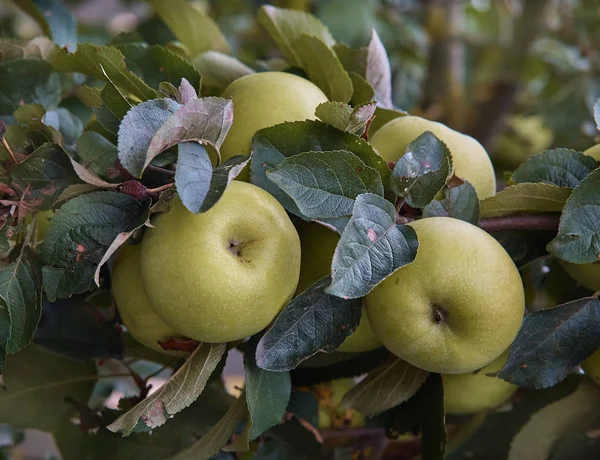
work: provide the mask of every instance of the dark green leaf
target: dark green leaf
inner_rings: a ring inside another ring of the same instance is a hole
[[[403,197],[408,205],[415,208],[422,208],[429,204],[447,182],[452,168],[452,161],[450,153],[446,145],[431,132],[426,131],[407,146],[406,151],[397,162],[392,172],[391,186],[394,191],[399,197]]]
[[[38,131],[40,135],[45,136],[45,141],[51,141],[60,145],[63,143],[63,137],[61,133],[52,127],[44,123],[44,118],[46,114],[46,110],[42,104],[24,104],[14,111],[14,118],[20,123],[26,125],[32,129]]]
[[[118,47],[125,57],[126,61],[127,67],[153,88],[158,88],[161,82],[168,82],[176,86],[180,84],[181,80],[185,78],[197,91],[200,88],[201,76],[191,63],[162,45],[155,45],[149,46],[142,43],[131,43],[122,45]]]
[[[128,195],[107,191],[100,191],[79,196],[66,203],[57,211],[41,248],[41,256],[44,263],[43,272],[44,290],[49,300],[53,301],[57,298],[65,298],[74,294],[88,291],[92,286],[95,270],[106,252],[119,234],[130,231],[144,224],[147,219],[148,203],[144,204]]]
[[[71,54],[63,49],[59,50],[54,58],[53,63],[54,68],[61,72],[79,72],[99,80],[107,81],[111,80],[116,85],[125,91],[133,94],[143,101],[156,97],[156,92],[136,75],[126,68],[125,57],[118,49],[110,46],[103,46],[86,43],[82,43],[76,52]]]
[[[370,126],[368,132],[369,136],[373,136],[375,132],[385,124],[390,121],[401,116],[407,115],[407,112],[399,109],[394,109],[379,107],[377,107],[373,121]]]
[[[45,143],[23,161],[13,166],[10,170],[10,185],[20,193],[22,200],[39,209],[48,210],[52,208],[58,198],[67,187],[81,182],[73,169],[70,158],[64,150],[56,144]]]
[[[355,72],[349,71],[348,73],[352,82],[353,88],[353,94],[351,100],[351,104],[355,106],[371,102],[371,101],[375,100],[375,92],[371,85],[367,82],[365,78]],[[374,117],[373,120],[374,121],[376,117]]]
[[[505,249],[518,267],[521,268],[530,262],[536,259],[547,255],[546,245],[557,235],[555,231],[510,230],[510,231],[494,232],[492,235]]]
[[[258,366],[263,369],[273,371],[287,371],[296,367],[300,362],[321,350],[329,352],[339,347],[348,336],[352,334],[359,324],[362,304],[360,300],[345,300],[329,295],[324,291],[330,282],[330,278],[326,277],[316,282],[308,289],[296,297],[285,307],[259,342],[256,353],[256,361]]]
[[[523,183],[527,182],[532,183],[540,182],[552,184],[561,187],[567,187],[574,188],[592,171],[597,168],[600,164],[591,157],[576,151],[562,148],[560,149],[549,150],[534,156],[518,167],[511,177],[511,181],[518,183]]]
[[[58,301],[54,303],[43,301],[42,318],[35,334],[34,342],[39,345],[54,352],[74,359],[113,358],[122,356],[123,348],[119,332],[113,325],[98,320],[99,312],[89,305],[81,297],[75,296],[69,299]]]
[[[144,431],[137,427],[141,421],[142,428],[155,428],[164,424],[168,418],[184,409],[194,402],[203,391],[211,374],[218,364],[226,350],[226,344],[214,344],[200,343],[183,366],[179,368],[163,386],[151,395],[147,397],[126,413],[120,417],[107,428],[114,432],[122,432],[125,437],[133,431]]]
[[[437,216],[457,218],[476,225],[479,220],[479,201],[474,187],[469,182],[465,181],[457,187],[447,188],[445,191],[445,197],[442,201],[434,200],[423,209],[423,217],[433,217]]]
[[[351,407],[366,415],[373,415],[388,410],[409,399],[415,394],[427,378],[428,372],[417,368],[392,355],[386,362],[369,373],[366,378],[362,380],[345,394],[341,404],[346,407]]]
[[[332,101],[349,102],[353,93],[352,81],[331,47],[319,38],[315,36],[306,34],[302,34],[292,42],[292,47],[300,60],[301,66],[309,77],[327,96]]]
[[[367,193],[356,198],[352,216],[335,250],[332,265],[332,284],[326,291],[330,294],[344,298],[359,298],[365,296],[378,284],[399,268],[413,262],[416,256],[418,245],[417,235],[412,228],[404,225],[396,225],[395,220],[396,213],[393,205],[382,197]]]
[[[271,438],[273,439],[268,439],[261,443],[253,459],[256,460],[309,460],[308,454],[301,452],[296,446],[278,438]]]
[[[510,186],[504,189],[495,195],[485,199],[480,202],[480,217],[496,217],[513,214],[526,213],[560,212],[563,208],[572,191],[570,188],[560,187],[551,184],[539,183],[523,183]]]
[[[116,146],[109,141],[103,136],[96,132],[92,131],[85,131],[77,141],[76,150],[83,167],[90,170],[96,175],[107,180],[110,175],[109,170],[115,167],[118,156],[118,151]]]
[[[19,107],[24,104],[41,104],[47,109],[54,109],[59,104],[62,89],[59,75],[53,71],[52,67],[48,62],[37,59],[20,59],[16,60],[0,63],[0,80],[2,84],[0,88],[0,117],[8,117]]]
[[[248,437],[251,442],[273,426],[281,422],[285,413],[290,399],[291,389],[290,377],[288,372],[273,372],[262,369],[256,365],[254,352],[247,352],[244,356],[245,384],[246,399],[251,421],[251,425]]]
[[[47,111],[43,119],[44,123],[62,133],[65,146],[73,146],[83,131],[83,125],[82,121],[68,110],[60,106],[58,109]]]
[[[382,196],[384,192],[380,175],[375,169],[368,167],[353,153],[346,151],[330,151],[320,152],[312,151],[299,154],[284,160],[274,169],[267,171],[267,177],[292,198],[302,215],[315,219],[337,218],[351,215],[355,198],[362,193],[371,193]]]
[[[266,176],[266,171],[275,167],[286,158],[305,152],[314,151],[326,151],[343,150],[351,152],[360,158],[365,165],[377,170],[381,176],[384,186],[389,183],[390,171],[386,163],[374,150],[368,143],[359,137],[339,130],[316,121],[297,122],[285,123],[258,131],[253,138],[252,150],[251,177],[252,183],[268,191],[289,211],[297,215],[302,215],[293,200]]]
[[[566,202],[561,216],[558,234],[555,239],[548,244],[548,251],[562,260],[574,263],[591,263],[600,259],[600,167],[594,171],[577,186]]]
[[[335,40],[325,25],[313,15],[300,11],[289,9],[278,8],[270,5],[263,5],[258,12],[258,19],[261,24],[275,41],[282,52],[290,63],[296,67],[303,67],[303,61],[301,57],[298,53],[294,42],[303,34],[317,38],[324,43],[328,48],[335,44]]]
[[[14,0],[15,3],[28,14],[32,16],[40,26],[43,32],[51,37],[53,41],[60,47],[72,51],[77,50],[77,25],[75,19],[69,10],[59,0]]]
[[[376,102],[369,102],[358,105],[354,108],[346,104],[338,102],[325,102],[318,105],[316,109],[316,114],[319,119],[325,123],[341,130],[361,135],[367,124],[374,114],[376,107]]]
[[[213,88],[217,90],[222,91],[231,83],[237,79],[250,74],[254,73],[254,70],[235,58],[226,54],[215,51],[206,51],[192,60],[193,64],[202,76],[202,82],[203,86]]]
[[[552,386],[564,379],[574,368],[600,347],[600,301],[596,298],[585,298],[551,308],[536,311],[526,316],[520,331],[512,346],[507,362],[499,373],[499,377],[522,387],[545,388]]]

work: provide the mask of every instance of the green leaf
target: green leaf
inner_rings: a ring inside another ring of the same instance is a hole
[[[14,0],[15,3],[24,11],[33,17],[40,26],[43,32],[51,37],[54,42],[61,48],[66,48],[70,51],[75,51],[77,48],[77,25],[75,19],[69,10],[60,1],[54,0]]]
[[[107,427],[114,432],[122,432],[125,437],[135,430],[140,422],[146,427],[152,429],[163,425],[169,417],[183,410],[195,401],[204,389],[210,376],[226,350],[226,344],[214,344],[200,343],[184,365],[177,370],[165,384]]]
[[[93,131],[85,131],[77,141],[76,150],[81,162],[82,166],[90,170],[97,176],[107,179],[110,175],[109,170],[115,166],[118,159],[118,152],[117,147],[100,134]]]
[[[375,100],[375,92],[371,85],[366,81],[367,80],[356,72],[348,71],[353,87],[353,94],[351,100],[351,104],[355,106],[367,103]]]
[[[443,200],[434,200],[423,209],[423,217],[434,217],[436,216],[456,218],[476,225],[479,220],[479,201],[474,187],[468,182],[464,181],[461,185],[445,189],[445,196]]]
[[[33,337],[41,315],[41,274],[39,264],[35,254],[29,247],[23,247],[15,261],[0,270],[0,355],[0,375],[7,354],[13,354],[19,351],[29,344]]]
[[[44,210],[52,209],[55,203],[64,190],[71,185],[80,183],[79,178],[73,169],[70,158],[64,150],[56,144],[46,142],[23,161],[13,166],[9,171],[10,185],[20,194],[23,201],[28,203],[33,207]]]
[[[561,381],[580,363],[600,347],[600,301],[593,297],[573,301],[556,307],[536,311],[526,316],[522,326],[512,346],[506,363],[497,376],[517,385],[536,389],[550,387]],[[569,349],[569,354],[563,351]]]
[[[535,183],[539,182],[553,184],[560,187],[566,187],[575,188],[590,173],[600,165],[594,158],[573,150],[559,148],[561,149],[548,150],[532,157],[520,166],[517,169],[511,176],[511,181],[517,183]]]
[[[362,302],[358,300],[345,300],[326,294],[325,289],[330,283],[330,277],[325,277],[315,283],[308,289],[297,296],[284,308],[259,342],[256,353],[256,362],[259,367],[268,371],[288,371],[294,368],[302,361],[320,351],[330,352],[338,348],[344,341],[357,328],[360,321]]]
[[[412,228],[404,225],[396,225],[395,220],[396,213],[393,205],[382,197],[365,192],[356,199],[352,216],[342,235],[334,253],[332,265],[332,282],[325,292],[343,298],[359,298],[365,296],[378,284],[399,268],[413,262],[416,256],[418,245],[416,233]]]
[[[384,187],[389,183],[390,171],[385,161],[376,153],[371,145],[358,136],[341,131],[318,121],[284,123],[258,131],[254,136],[252,145],[251,178],[252,183],[268,191],[289,211],[297,215],[301,214],[293,200],[273,182],[267,178],[266,172],[274,168],[286,158],[305,152],[314,151],[328,151],[343,150],[351,152],[361,159],[365,165],[377,170],[381,176]]]
[[[388,122],[398,117],[407,115],[407,112],[399,109],[393,109],[378,107],[375,112],[375,117],[369,128],[368,133],[370,137],[374,135],[377,131],[379,129]]]
[[[269,5],[263,5],[258,11],[258,20],[274,40],[288,61],[295,67],[303,67],[303,59],[298,55],[294,41],[304,34],[317,38],[327,46],[325,47],[330,47],[335,44],[335,40],[325,25],[313,15],[301,11],[279,8]]]
[[[600,259],[600,167],[583,180],[579,186],[575,188],[566,202],[561,216],[558,234],[555,239],[548,244],[548,251],[562,260],[578,264],[595,262]]]
[[[3,375],[6,389],[0,393],[0,419],[14,426],[24,428],[32,428],[49,431],[70,418],[74,413],[73,407],[65,402],[65,398],[70,397],[80,401],[87,401],[97,378],[94,361],[76,361],[47,352],[37,346],[31,345],[19,353],[18,357],[11,361]]]
[[[42,104],[26,104],[19,107],[14,113],[14,117],[18,122],[28,126],[33,130],[39,131],[46,138],[45,141],[51,141],[62,146],[63,141],[63,137],[61,133],[52,127],[44,123],[44,118],[46,114],[46,110]]]
[[[43,118],[43,123],[53,128],[58,131],[63,135],[64,145],[67,146],[73,146],[79,137],[83,132],[83,122],[76,116],[68,110],[60,106],[58,109],[51,110],[46,112]]]
[[[149,203],[143,204],[129,195],[108,191],[98,191],[79,196],[67,202],[57,211],[41,247],[41,257],[45,265],[42,269],[45,293],[50,301],[88,291],[92,286],[95,270],[110,246],[121,233],[130,231],[144,224],[147,219]]]
[[[494,196],[485,199],[480,202],[480,207],[481,217],[495,217],[513,214],[522,213],[560,212],[563,208],[572,191],[570,188],[562,188],[551,184],[537,183],[523,183],[510,186],[501,191]]]
[[[207,433],[201,438],[189,447],[171,458],[170,460],[189,460],[208,459],[219,452],[227,443],[232,434],[234,433],[240,421],[242,421],[248,416],[248,410],[245,396],[241,395],[217,424]]]
[[[281,422],[289,402],[291,393],[291,384],[289,372],[271,372],[258,367],[255,360],[255,354],[247,351],[244,356],[245,384],[246,399],[251,421],[251,426],[248,435],[250,441],[255,439],[273,426]]]
[[[18,108],[24,104],[41,104],[47,109],[54,109],[60,102],[62,88],[59,75],[53,71],[52,67],[48,62],[37,59],[20,59],[16,60],[0,63],[0,80],[3,84],[0,88],[0,117],[8,117]]]
[[[234,156],[221,165],[213,169],[209,155],[206,149],[200,144],[192,142],[184,142],[179,145],[179,153],[175,179],[177,190],[183,203],[187,209],[194,213],[206,212],[219,200],[228,185],[243,169],[248,164],[249,156]]]
[[[318,219],[337,218],[351,215],[356,197],[363,193],[371,193],[382,196],[384,192],[379,173],[374,169],[366,166],[357,156],[350,152],[349,151],[306,152],[286,159],[275,168],[267,172],[267,177],[291,197],[302,214],[310,218]]]
[[[427,378],[428,372],[417,368],[392,355],[386,362],[369,373],[366,378],[362,380],[345,394],[341,402],[342,406],[353,408],[366,415],[373,415],[390,409],[411,398],[418,390]]]
[[[143,43],[128,43],[117,47],[125,57],[127,67],[149,85],[154,88],[158,88],[161,82],[168,82],[176,86],[180,84],[181,80],[185,78],[197,91],[200,87],[201,81],[201,76],[193,65],[187,60],[176,54],[164,46],[158,45],[149,46]]]
[[[296,54],[300,60],[301,66],[308,75],[310,80],[314,83],[327,95],[328,99],[332,101],[349,102],[353,93],[353,88],[351,79],[332,49],[318,37],[301,33],[299,37],[293,40],[292,45]]]
[[[118,49],[110,46],[103,46],[86,43],[82,43],[76,52],[71,54],[63,49],[58,50],[53,61],[54,68],[60,72],[75,72],[82,73],[99,80],[106,81],[110,80],[121,89],[132,94],[143,101],[156,97],[156,92],[126,67],[125,58]]]
[[[376,102],[369,102],[359,105],[354,108],[346,104],[338,102],[325,102],[318,105],[316,109],[316,114],[319,119],[325,123],[341,130],[360,135],[365,129],[367,124],[374,114],[376,107]]]
[[[414,208],[422,208],[429,204],[442,189],[450,177],[452,166],[452,160],[450,152],[446,145],[431,132],[427,131],[418,137],[406,147],[406,151],[396,163],[392,172],[391,185],[397,196],[403,197],[407,204]]]
[[[216,24],[208,15],[195,8],[190,4],[184,0],[150,0],[151,5],[156,13],[168,26],[180,42],[182,42],[189,50],[191,57],[195,57],[204,52],[211,50],[219,51],[225,53],[230,53],[230,48],[225,37]]]
[[[235,58],[226,54],[216,51],[206,51],[193,59],[192,63],[202,76],[202,85],[208,87],[221,91],[225,89],[229,84],[241,77],[247,75],[254,73],[254,70]]]

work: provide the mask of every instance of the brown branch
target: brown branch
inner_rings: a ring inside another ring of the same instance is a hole
[[[560,213],[551,213],[543,214],[538,214],[512,215],[509,216],[482,218],[479,223],[479,227],[489,233],[493,233],[501,231],[512,230],[534,230],[557,231],[559,225]]]

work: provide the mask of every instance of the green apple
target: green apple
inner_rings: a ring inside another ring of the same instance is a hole
[[[504,365],[508,356],[508,350],[490,364],[479,370],[463,374],[443,374],[444,400],[446,412],[450,414],[464,414],[475,413],[485,409],[495,408],[505,402],[519,388],[497,377],[490,377],[485,374],[498,372]]]
[[[300,277],[296,294],[305,290],[318,280],[331,273],[331,264],[334,252],[340,237],[337,233],[319,224],[310,223],[308,224],[300,224],[298,228],[301,244],[301,262]],[[372,330],[368,318],[363,309],[363,313],[359,325],[353,334],[347,338],[336,351],[354,353],[369,351],[382,346]]]
[[[598,161],[600,161],[600,143],[589,148],[583,152],[584,154],[592,157]]]
[[[153,308],[168,325],[186,336],[202,342],[221,343],[242,339],[257,333],[269,325],[294,294],[299,278],[301,251],[299,237],[285,210],[273,196],[259,187],[244,182],[232,181],[218,202],[207,212],[199,214],[190,213],[177,198],[170,210],[152,221],[155,228],[147,230],[142,242],[141,257],[141,274],[146,292]]]
[[[415,230],[420,242],[415,262],[397,270],[365,297],[365,306],[374,332],[384,345],[394,354],[417,367],[428,371],[446,374],[468,373],[488,365],[507,349],[514,339],[521,325],[524,312],[524,289],[518,270],[505,250],[492,236],[470,223],[447,217],[434,217],[418,220],[409,224]]]
[[[352,409],[342,407],[340,404],[344,396],[355,384],[353,378],[344,378],[330,381],[315,386],[314,390],[318,400],[319,405],[318,422],[319,428],[342,428],[364,426],[364,416],[360,413]]]
[[[282,72],[263,72],[244,76],[234,81],[227,87],[221,97],[233,99],[234,109],[233,108],[234,119],[233,124],[220,150],[223,162],[235,155],[246,155],[250,153],[252,138],[257,130],[285,122],[301,121],[316,118],[315,110],[318,105],[328,100],[324,93],[310,81],[295,75]]]
[[[596,384],[600,385],[600,349],[599,349],[584,361],[581,366],[587,376],[589,376]]]
[[[146,296],[140,273],[140,245],[135,246],[126,246],[120,249],[112,274],[112,292],[123,323],[132,337],[140,343],[154,350],[167,354],[183,356],[187,353],[170,350],[165,350],[158,342],[181,336],[163,322],[153,310]]]
[[[576,264],[563,261],[559,261],[561,265],[568,274],[576,281],[580,284],[593,291],[600,291],[600,262],[596,262],[588,264]]]
[[[542,117],[538,116],[526,116],[517,114],[507,118],[507,130],[499,137],[492,156],[495,164],[511,170],[515,169],[526,160],[533,155],[543,152],[551,146],[554,136],[552,130],[545,125]]]
[[[440,123],[415,116],[404,116],[393,119],[381,127],[370,139],[370,143],[387,162],[395,162],[404,154],[408,145],[424,132],[429,131],[446,144],[452,155],[454,168],[454,172],[457,176],[470,182],[477,192],[479,198],[483,199],[494,195],[496,191],[495,173],[487,152],[479,142],[473,138],[456,131]]]

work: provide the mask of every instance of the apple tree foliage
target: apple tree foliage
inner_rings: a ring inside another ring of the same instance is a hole
[[[600,346],[600,302],[597,295],[571,283],[547,309],[530,309],[499,377],[522,387],[511,410],[462,418],[444,417],[442,376],[419,370],[382,349],[340,357],[333,352],[359,326],[362,297],[397,269],[414,261],[419,242],[408,222],[421,217],[450,216],[478,225],[498,238],[521,269],[524,279],[541,260],[560,260],[580,264],[596,262],[600,254],[600,163],[579,151],[559,147],[536,154],[507,176],[507,187],[491,198],[479,200],[473,186],[452,173],[452,154],[444,143],[427,131],[408,146],[412,153],[388,165],[367,141],[384,122],[407,113],[393,105],[392,66],[381,39],[374,28],[367,46],[350,46],[337,39],[322,21],[309,13],[266,5],[258,9],[257,20],[282,58],[278,61],[243,62],[232,56],[232,45],[212,18],[183,0],[150,0],[154,12],[174,40],[149,44],[134,36],[100,45],[82,41],[73,15],[56,0],[15,0],[15,4],[37,21],[45,36],[28,41],[0,39],[0,134],[2,138],[0,199],[0,377],[0,432],[16,444],[22,429],[35,428],[51,433],[64,459],[128,458],[161,459],[243,458],[272,459],[348,458],[372,445],[410,433],[409,440],[398,441],[405,454],[412,449],[425,460],[460,457],[465,452],[493,458],[567,458],[583,429],[598,429],[599,394],[573,370]],[[214,206],[228,185],[249,164],[251,182],[272,194],[296,221],[313,221],[339,232],[331,273],[291,300],[267,330],[243,343],[212,344],[181,340],[163,346],[191,352],[187,359],[170,357],[145,348],[123,332],[110,295],[110,272],[113,253],[126,242],[140,240],[151,215],[167,211],[176,192],[190,212],[202,213]],[[233,102],[217,96],[231,81],[250,73],[282,67],[311,79],[331,100],[317,107],[315,121],[290,122],[266,128],[253,135],[251,155],[221,161],[220,148],[233,122]],[[367,375],[343,397],[342,405],[369,415],[359,436],[318,430],[318,397],[308,389],[331,379]],[[237,399],[225,391],[220,379],[229,349],[236,347],[244,353],[245,386]],[[544,426],[553,428],[551,444],[530,452],[527,438],[544,436]],[[44,240],[38,241],[41,211],[56,211]],[[103,403],[116,389],[125,395],[110,409]],[[163,375],[167,382],[151,394],[150,377]],[[330,361],[319,368],[308,365],[307,359]],[[484,448],[491,438],[499,446],[492,454]]]

